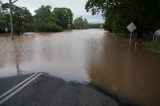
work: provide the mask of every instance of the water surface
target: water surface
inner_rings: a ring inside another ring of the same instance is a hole
[[[10,37],[0,37],[0,77],[5,77],[9,76],[25,74],[35,72],[46,72],[52,75],[63,79],[67,81],[90,82],[95,84],[100,87],[104,89],[113,91],[119,95],[127,97],[132,100],[138,101],[143,103],[146,105],[160,105],[160,83],[159,85],[160,77],[160,55],[156,54],[152,54],[148,53],[140,47],[136,48],[132,45],[131,49],[128,48],[129,40],[126,38],[119,37],[112,34],[101,29],[91,29],[87,30],[79,30],[67,31],[59,33],[35,33],[34,35],[30,35],[16,36],[13,42]]]

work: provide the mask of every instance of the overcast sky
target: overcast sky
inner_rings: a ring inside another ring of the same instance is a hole
[[[29,11],[33,14],[34,14],[34,10],[35,10],[41,6],[42,5],[49,5],[53,8],[52,9],[56,7],[66,7],[71,9],[74,15],[74,19],[75,18],[82,16],[83,18],[87,18],[88,22],[91,23],[103,23],[104,21],[101,15],[93,15],[95,16],[91,15],[91,13],[90,12],[86,12],[85,7],[86,1],[88,0],[18,0],[15,4],[18,6],[27,7]],[[8,0],[2,0],[3,2],[4,3],[10,1]],[[11,0],[13,1],[15,0]]]

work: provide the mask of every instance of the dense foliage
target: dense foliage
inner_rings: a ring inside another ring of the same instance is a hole
[[[29,31],[33,28],[30,28],[34,25],[32,24],[33,22],[33,18],[30,12],[29,12],[27,8],[23,7],[21,8],[14,5],[12,6],[13,12],[13,19],[14,23],[13,25],[15,29],[14,30],[17,34],[21,34],[20,33],[25,31]],[[4,32],[5,27],[10,28],[9,25],[10,27],[9,14],[9,4],[3,4],[1,5],[0,18],[0,31],[3,32]]]
[[[4,14],[0,13],[0,31],[1,33],[4,32],[4,28],[6,27],[6,22],[7,24],[6,20],[6,16]]]
[[[73,19],[73,15],[71,10],[67,8],[55,8],[52,12],[51,8],[52,10],[51,6],[42,6],[36,10],[35,9],[35,14],[33,17],[32,15],[27,8],[23,7],[19,7],[15,5],[12,5],[13,13],[13,21],[14,33],[19,34],[25,32],[31,31],[46,32],[53,32],[62,31],[62,30],[70,28],[70,27],[72,24]],[[10,32],[10,18],[9,5],[8,3],[2,4],[4,3],[0,2],[0,33],[4,33],[5,32],[5,28],[8,28]]]
[[[55,8],[53,12],[52,13],[53,15],[56,19],[56,24],[60,26],[64,29],[66,29],[70,28],[70,27],[72,24],[73,18],[73,14],[71,10],[67,8]]]
[[[103,24],[97,24],[99,23],[92,24],[94,23],[88,25],[90,26],[88,27],[93,28],[99,28],[97,29],[102,28],[103,28]]]
[[[88,0],[86,4],[86,10],[88,11],[92,11],[93,15],[94,14],[101,12],[102,12],[104,17],[105,17],[105,23],[104,27],[107,31],[108,30],[119,33],[124,33],[128,32],[126,28],[126,27],[130,22],[134,22],[138,28],[137,31],[139,37],[143,35],[144,34],[151,33],[160,28],[160,0],[152,0],[154,1],[148,0],[97,0]]]
[[[47,6],[42,5],[41,7],[36,10],[34,16],[30,13],[28,9],[24,7],[19,7],[13,4],[12,6],[13,14],[13,25],[14,33],[16,34],[20,34],[26,32],[34,32],[32,31],[41,32],[57,32],[72,28],[77,29],[97,28],[99,28],[102,26],[99,24],[89,24],[87,20],[87,19],[80,17],[76,18],[73,22],[73,15],[72,11],[68,8],[56,8],[52,9],[51,6],[47,5]],[[10,31],[10,13],[9,4],[7,3],[2,3],[1,0],[0,1],[0,33],[4,33],[5,32],[5,28],[8,28],[9,33]],[[93,6],[89,6],[87,7],[91,7]]]
[[[50,32],[62,31],[62,27],[57,25],[56,22],[56,20],[51,11],[51,7],[49,6],[42,6],[34,12],[36,13],[34,17],[35,26],[34,24],[35,28],[35,31]]]
[[[73,28],[76,29],[85,29],[89,28],[89,25],[87,19],[84,18],[84,19],[81,17],[76,18],[73,22]]]

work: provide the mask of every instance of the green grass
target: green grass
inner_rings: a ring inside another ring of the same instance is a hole
[[[150,42],[144,42],[143,44],[146,50],[152,53],[160,53],[160,41],[152,41]]]

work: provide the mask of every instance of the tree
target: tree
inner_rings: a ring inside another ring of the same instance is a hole
[[[33,17],[31,14],[28,10],[27,8],[23,7],[19,7],[15,5],[12,5],[13,16],[13,20],[14,32],[18,34],[28,31],[37,31],[50,32],[54,32],[61,31],[64,29],[70,28],[71,24],[72,26],[73,15],[71,10],[67,8],[55,8],[54,11],[51,11],[51,6],[45,6],[43,5],[34,12],[36,13]],[[3,4],[0,0],[0,32],[3,32],[6,26],[7,27],[8,27],[10,31],[10,22],[9,17],[10,19],[9,4],[7,3]]]
[[[138,29],[137,30],[138,35],[140,38],[143,34],[153,32],[157,29],[160,28],[160,13],[160,0],[153,0],[155,1],[147,0],[99,0],[101,1],[93,0],[88,0],[86,4],[86,10],[88,11],[92,11],[93,14],[100,13],[98,12],[102,12],[104,17],[105,17],[105,26],[104,24],[105,29],[110,30],[114,32],[126,33],[127,32],[126,27],[130,22],[134,22],[136,25]]]
[[[73,28],[78,29],[85,29],[89,28],[89,26],[88,22],[86,18],[84,19],[81,17],[79,17],[75,19],[73,23]]]
[[[43,4],[40,8],[35,11],[36,15],[35,13],[34,19],[35,23],[35,27],[36,31],[53,32],[52,31],[54,32],[57,31],[62,31],[62,29],[60,25],[59,27],[56,23],[56,20],[51,11],[51,6],[43,6]]]
[[[89,26],[91,28],[99,28],[97,29],[103,28],[103,24],[99,23],[90,23]]]
[[[36,14],[34,15],[38,18],[45,19],[46,17],[50,17],[51,13],[51,8],[52,10],[51,6],[47,5],[47,6],[42,5],[41,7],[36,10],[35,11]]]
[[[64,29],[70,28],[70,27],[72,24],[73,18],[73,14],[71,10],[67,8],[55,8],[53,12],[52,13],[56,19],[56,24],[60,26]]]
[[[2,7],[3,4],[1,0],[0,3],[0,33],[6,32],[5,31],[5,27],[7,27],[7,23],[6,16]]]
[[[1,33],[4,32],[5,26],[6,28],[6,19],[4,18],[6,18],[4,14],[2,13],[0,13],[0,31]]]
[[[28,9],[24,7],[19,7],[15,5],[12,5],[13,13],[13,22],[14,32],[18,34],[22,33],[26,31],[30,31],[34,28],[32,28],[33,24],[32,25],[33,21],[32,16]],[[6,4],[2,4],[1,9],[1,14],[5,15],[3,16],[3,20],[5,18],[5,23],[2,24],[4,25],[9,28],[10,28],[9,25],[10,27],[9,14],[9,5],[7,2]],[[1,20],[2,22],[2,19],[0,19]]]
[[[13,9],[13,19],[14,31],[18,33],[16,34],[19,34],[27,31],[31,31],[33,28],[33,19],[31,14],[28,9],[24,7],[20,8],[21,7],[14,6]]]

